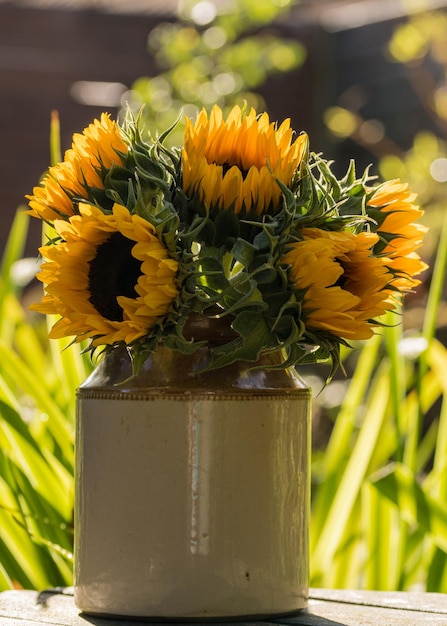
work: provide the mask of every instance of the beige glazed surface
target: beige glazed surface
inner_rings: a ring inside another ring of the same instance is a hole
[[[144,389],[138,382],[119,392],[102,371],[84,385],[78,393],[75,559],[75,603],[84,613],[175,619],[281,615],[305,608],[308,594],[308,539],[310,430],[309,391],[289,371],[287,388],[279,389],[280,370],[266,386],[267,373],[257,390],[254,381],[234,384],[212,392],[202,380],[175,392],[176,383],[161,383],[159,374],[152,372],[156,387]],[[183,380],[188,380],[184,367],[179,367]]]

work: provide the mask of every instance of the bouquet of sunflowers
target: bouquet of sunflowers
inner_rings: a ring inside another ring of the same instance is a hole
[[[126,345],[136,370],[159,344],[190,354],[204,341],[185,335],[185,324],[192,313],[211,318],[228,317],[233,333],[228,342],[211,347],[211,368],[221,367],[239,360],[254,362],[265,353],[282,352],[281,368],[331,358],[334,370],[340,362],[340,345],[371,337],[385,312],[396,308],[402,294],[413,289],[419,282],[415,277],[426,267],[417,252],[426,228],[414,222],[422,215],[408,186],[396,180],[374,185],[367,169],[359,178],[352,162],[344,178],[337,180],[328,161],[310,151],[306,133],[295,135],[287,119],[280,125],[271,122],[267,114],[234,107],[226,118],[216,105],[209,114],[203,110],[194,122],[186,118],[184,146],[169,149],[164,145],[169,131],[153,139],[132,115],[120,126],[104,114],[73,139],[72,148],[65,153],[64,160],[51,168],[29,198],[30,214],[52,225],[54,236],[39,250],[44,260],[37,278],[46,286],[42,302],[31,307],[38,312],[61,316],[49,333],[54,338],[73,336],[76,341],[88,340],[89,349]]]

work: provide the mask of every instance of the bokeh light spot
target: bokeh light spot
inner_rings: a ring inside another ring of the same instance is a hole
[[[430,173],[433,179],[439,182],[447,182],[447,158],[438,158],[433,161],[430,166]]]

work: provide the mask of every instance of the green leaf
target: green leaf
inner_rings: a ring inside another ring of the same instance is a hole
[[[241,263],[244,267],[248,268],[252,264],[255,257],[257,251],[255,246],[243,239],[238,238],[232,248],[231,252],[235,259]]]
[[[344,459],[340,467],[341,476],[333,475],[333,480],[326,485],[326,489],[336,494],[329,498],[325,491],[326,503],[323,499],[324,511],[319,511],[323,518],[319,521],[321,526],[313,528],[313,540],[314,576],[332,560],[338,550],[347,526],[352,516],[361,491],[362,484],[367,474],[379,437],[385,414],[385,409],[388,401],[386,383],[388,372],[384,363],[377,373],[368,400],[368,408],[364,416],[362,427],[352,450],[351,441],[347,441],[338,454],[342,453],[348,456],[348,460]]]
[[[272,336],[268,325],[262,315],[254,311],[242,311],[236,315],[231,326],[240,336],[231,342],[217,347],[213,347],[211,351],[212,359],[205,369],[218,368],[228,365],[237,361],[243,361],[256,362],[260,355],[261,351],[279,347],[276,344],[272,346]]]
[[[434,496],[425,489],[424,484],[420,482],[407,466],[400,464],[392,464],[370,479],[372,483],[380,493],[398,507],[400,515],[408,524],[417,524],[425,533],[429,535],[437,546],[447,553],[447,503],[439,497]]]
[[[24,251],[29,221],[29,216],[24,214],[22,206],[16,213],[6,244],[2,258],[0,268],[0,335],[4,336],[3,331],[8,321],[8,296],[18,293],[18,287],[12,283],[11,271],[14,263],[22,257]]]

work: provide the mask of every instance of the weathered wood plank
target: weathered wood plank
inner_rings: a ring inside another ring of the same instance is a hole
[[[406,593],[312,589],[308,610],[294,617],[276,619],[271,622],[246,622],[251,626],[257,626],[271,624],[289,626],[447,626],[447,595],[431,593]],[[45,624],[53,626],[122,626],[136,623],[131,621],[110,619],[81,615],[74,605],[71,589],[55,589],[41,592],[31,591],[6,591],[0,594],[0,626],[41,626]],[[213,622],[213,626],[219,626],[219,622]],[[140,624],[149,623],[140,620]]]

